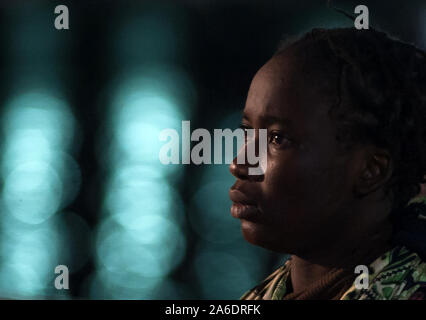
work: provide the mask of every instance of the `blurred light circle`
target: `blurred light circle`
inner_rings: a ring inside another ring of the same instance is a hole
[[[157,253],[157,257],[161,257],[164,251],[165,255],[168,250],[167,256],[179,250],[185,250],[183,237],[180,228],[171,220],[158,215],[147,214],[145,215],[141,215],[136,219],[134,219],[133,224],[127,227],[128,233],[140,243],[146,245],[153,249],[157,248],[161,250],[161,253]]]
[[[166,129],[173,129],[180,133],[182,121],[189,119],[192,107],[194,103],[196,94],[192,83],[184,72],[172,66],[164,65],[153,65],[142,69],[128,70],[118,77],[111,87],[109,116],[104,124],[105,134],[98,151],[100,162],[110,169],[112,163],[114,167],[139,164],[155,166],[155,170],[161,172],[164,176],[172,177],[182,172],[182,166],[176,165],[163,165],[159,160],[160,151],[166,142],[159,140],[160,132]]]
[[[86,291],[89,298],[94,299],[153,299],[153,291],[161,282],[163,278],[147,278],[135,273],[112,272],[103,267],[99,267],[94,274],[89,277],[86,282]]]
[[[13,233],[8,233],[2,240],[3,244],[1,253],[3,257],[7,256],[6,262],[11,263],[21,263],[29,265],[36,269],[38,273],[46,273],[46,267],[51,266],[52,262],[55,258],[58,245],[58,234],[50,227],[46,225],[40,228],[33,229],[26,227],[20,228],[16,225],[20,230],[15,229]]]
[[[40,162],[28,162],[30,163],[21,164],[6,177],[3,193],[5,205],[8,211],[16,218],[24,222],[32,224],[37,224],[46,220],[58,210],[61,200],[63,188],[62,182],[53,168],[47,164]]]
[[[33,298],[38,295],[42,295],[45,287],[44,278],[28,265],[21,263],[16,264],[8,263],[0,267],[0,296],[17,299]]]
[[[17,166],[23,163],[35,161],[38,162],[50,162],[53,157],[53,153],[48,141],[44,135],[42,130],[36,129],[24,129],[20,130],[15,130],[9,133],[8,137],[5,141],[5,145],[3,147],[3,155],[2,159],[3,167],[3,175],[7,175],[11,171]]]
[[[145,94],[141,92],[138,96],[129,97],[129,100],[124,103],[117,116],[117,122],[115,126],[115,132],[116,142],[124,155],[129,159],[136,159],[145,163],[152,163],[161,165],[158,159],[159,152],[163,144],[158,138],[160,133],[163,129],[172,128],[180,129],[182,116],[178,111],[177,107],[170,102],[167,98],[159,96],[153,96],[152,93]]]
[[[154,277],[163,276],[159,259],[155,259],[155,253],[144,246],[138,243],[124,230],[117,230],[101,239],[97,247],[98,256],[102,264],[106,267],[108,271],[116,273],[133,273],[135,272],[140,275]]]
[[[110,118],[113,123],[127,123],[136,115],[138,119],[143,120],[144,115],[149,118],[148,123],[164,128],[174,128],[179,129],[181,125],[181,121],[189,119],[196,101],[196,91],[193,83],[186,72],[175,65],[161,64],[150,64],[142,67],[130,70],[124,70],[121,76],[117,77],[116,81],[112,85],[111,91],[113,91]]]
[[[2,263],[0,269],[0,291],[4,297],[34,296],[43,294],[44,290],[51,285],[50,280],[55,266],[55,262],[58,255],[58,248],[59,236],[55,231],[50,224],[46,222],[38,225],[30,225],[22,223],[18,221],[8,220],[7,224],[3,226],[2,243],[0,254]],[[13,225],[13,230],[10,230]]]
[[[105,200],[105,209],[108,215],[113,216],[115,220],[125,227],[132,227],[139,218],[144,215],[157,215],[169,218],[173,218],[181,224],[184,218],[183,205],[179,195],[165,180],[151,179],[147,176],[141,176],[142,171],[136,170],[121,171],[114,175],[108,185]]]
[[[125,272],[135,273],[145,277],[161,277],[166,275],[170,272],[181,262],[185,252],[185,243],[184,238],[180,230],[170,221],[164,218],[156,217],[145,218],[146,224],[137,225],[134,229],[127,229],[120,226],[110,219],[105,220],[99,229],[97,236],[97,255],[100,263],[108,270],[115,273]],[[148,233],[148,228],[153,228]],[[160,236],[153,234],[158,232]]]
[[[7,103],[5,113],[3,117],[3,127],[6,137],[6,141],[9,140],[9,135],[13,135],[15,130],[24,130],[29,129],[38,130],[43,136],[49,144],[49,148],[62,149],[66,149],[70,147],[74,134],[74,118],[68,107],[63,100],[61,100],[48,93],[42,92],[32,91],[15,96]]]

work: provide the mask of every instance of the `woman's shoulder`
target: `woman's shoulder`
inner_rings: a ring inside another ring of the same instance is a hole
[[[356,280],[352,287],[343,295],[342,300],[349,300],[355,299],[394,300],[426,299],[426,264],[425,260],[426,254],[426,196],[419,196],[412,199],[404,209],[404,213],[400,215],[400,221],[393,237],[394,248],[375,260],[369,267],[369,284],[367,289],[356,289]]]
[[[289,274],[289,259],[284,264],[277,269],[265,279],[261,283],[245,293],[240,299],[243,300],[280,300],[285,294],[287,290],[287,281]]]
[[[368,268],[368,284],[367,288],[357,288],[357,279],[349,290],[342,296],[341,300],[395,300],[426,299],[426,263],[418,254],[403,246],[397,246],[374,261]]]
[[[366,288],[358,288],[359,278],[354,281],[352,285],[342,296],[339,300],[418,300],[426,299],[426,262],[416,253],[404,246],[396,246],[378,258],[368,266],[367,283]],[[245,293],[241,298],[243,300],[282,300],[284,296],[288,293],[287,282],[290,272],[289,259],[284,264],[276,270],[258,285]],[[365,278],[366,274],[362,273],[359,277],[363,277],[362,283],[365,283]]]

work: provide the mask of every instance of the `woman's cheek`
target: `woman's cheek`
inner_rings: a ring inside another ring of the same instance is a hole
[[[265,183],[269,189],[276,190],[285,195],[297,194],[304,190],[304,185],[307,180],[308,182],[309,170],[305,167],[301,166],[298,162],[293,159],[286,159],[286,161],[283,161],[272,163],[269,171],[265,177]]]

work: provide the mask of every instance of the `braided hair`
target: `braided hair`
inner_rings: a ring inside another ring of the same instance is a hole
[[[331,106],[329,113],[336,125],[338,145],[346,150],[357,143],[372,143],[389,151],[393,161],[393,172],[385,187],[386,195],[391,191],[393,212],[397,212],[408,204],[406,203],[420,192],[420,184],[425,183],[426,167],[426,56],[425,52],[410,44],[391,38],[385,33],[371,29],[365,30],[357,30],[353,28],[339,28],[335,29],[314,29],[297,39],[288,40],[280,45],[275,55],[280,54],[291,47],[298,51],[302,56],[316,59],[316,63],[334,66],[334,70],[323,76],[335,79],[334,85],[337,92],[337,102]]]

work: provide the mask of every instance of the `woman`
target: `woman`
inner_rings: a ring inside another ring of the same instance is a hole
[[[245,294],[241,299],[422,299],[426,291],[425,237],[426,204],[420,200],[408,202],[418,194],[426,172],[426,54],[415,47],[389,38],[386,34],[372,30],[340,29],[315,29],[302,37],[282,45],[275,55],[257,72],[250,86],[244,111],[242,128],[268,129],[268,150],[265,174],[254,176],[248,174],[248,165],[232,162],[230,170],[237,180],[230,190],[232,216],[241,220],[242,234],[248,242],[277,252],[291,254],[291,258],[260,284]],[[366,273],[355,273],[356,266],[368,266],[368,278]]]

